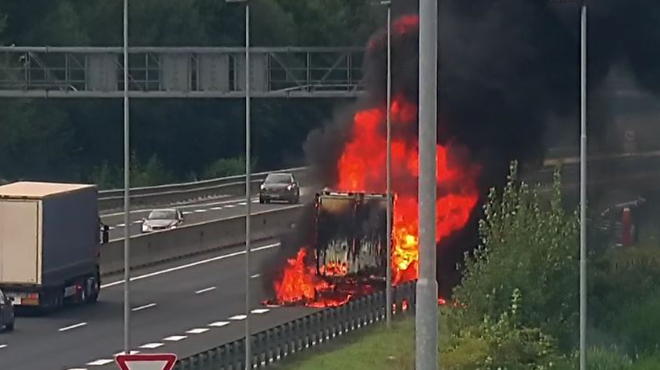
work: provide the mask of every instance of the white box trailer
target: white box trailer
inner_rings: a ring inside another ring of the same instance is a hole
[[[67,301],[78,303],[96,302],[100,291],[100,271],[99,267],[100,247],[100,221],[98,211],[98,192],[94,185],[33,182],[17,182],[0,187],[0,287],[14,302],[15,306],[36,306],[42,308],[58,308]]]

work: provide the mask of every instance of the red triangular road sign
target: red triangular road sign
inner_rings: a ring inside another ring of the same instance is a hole
[[[178,357],[174,354],[121,354],[116,356],[115,360],[121,370],[172,370]]]

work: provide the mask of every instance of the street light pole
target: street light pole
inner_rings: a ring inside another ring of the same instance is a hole
[[[246,174],[245,191],[246,214],[245,219],[245,287],[246,292],[245,301],[245,370],[252,370],[251,325],[250,295],[251,257],[251,184],[251,134],[250,81],[250,5],[249,0],[226,0],[227,3],[242,3],[245,7],[245,90],[246,97],[245,106],[245,169]]]
[[[245,327],[245,344],[246,370],[252,370],[251,338],[250,315],[250,287],[251,265],[251,202],[251,146],[250,87],[250,54],[249,50],[250,44],[250,9],[249,2],[245,1],[245,76],[246,110],[246,120],[245,124],[246,135],[245,139],[246,175],[246,225],[245,236],[246,242],[245,246],[246,252],[245,263],[245,281],[246,295],[245,308],[246,312]]]
[[[438,14],[438,0],[420,0],[419,13],[419,226],[419,278],[417,283],[416,328],[416,370],[438,370],[438,285],[436,275],[436,245],[435,241],[436,229],[436,172],[437,118]]]
[[[580,276],[580,339],[579,343],[580,349],[580,370],[587,370],[586,348],[587,312],[587,213],[587,110],[587,64],[587,3],[583,0],[581,10],[581,122],[580,165]]]
[[[387,203],[387,226],[388,234],[386,247],[387,251],[386,288],[386,325],[390,329],[392,320],[392,308],[393,304],[392,297],[392,231],[393,203],[391,179],[392,166],[391,161],[391,75],[391,1],[387,0],[382,2],[387,8],[387,90],[387,111],[386,115],[387,137],[386,181]]]
[[[131,339],[130,334],[130,315],[131,311],[130,302],[130,225],[130,142],[129,105],[129,96],[128,98],[129,87],[128,68],[129,70],[128,45],[128,0],[124,0],[123,5],[123,39],[124,87],[123,94],[124,102],[123,106],[124,110],[124,350],[126,354],[130,354]]]

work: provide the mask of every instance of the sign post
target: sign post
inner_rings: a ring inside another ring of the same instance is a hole
[[[172,370],[177,360],[177,356],[174,354],[167,354],[122,354],[116,356],[115,361],[121,370]]]

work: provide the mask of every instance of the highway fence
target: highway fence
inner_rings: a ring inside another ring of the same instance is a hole
[[[259,332],[251,336],[252,362],[253,368],[263,368],[297,353],[311,349],[351,332],[363,329],[385,320],[386,308],[385,291],[379,292],[353,300],[341,306],[329,308],[315,312],[307,316]],[[174,370],[245,370],[245,338],[231,342],[220,344],[203,352],[179,359]],[[393,287],[393,311],[395,315],[414,311],[416,299],[415,281]]]
[[[236,197],[245,195],[245,175],[228,177],[176,184],[170,184],[150,187],[132,188],[130,191],[131,207],[134,208],[163,205],[171,205],[193,201],[223,197]],[[106,211],[123,209],[124,199],[123,189],[99,190],[99,211]],[[299,167],[268,172],[256,173],[251,175],[251,189],[256,194],[260,185],[269,173],[287,172],[293,174],[303,187],[309,182],[307,177],[308,167]]]

